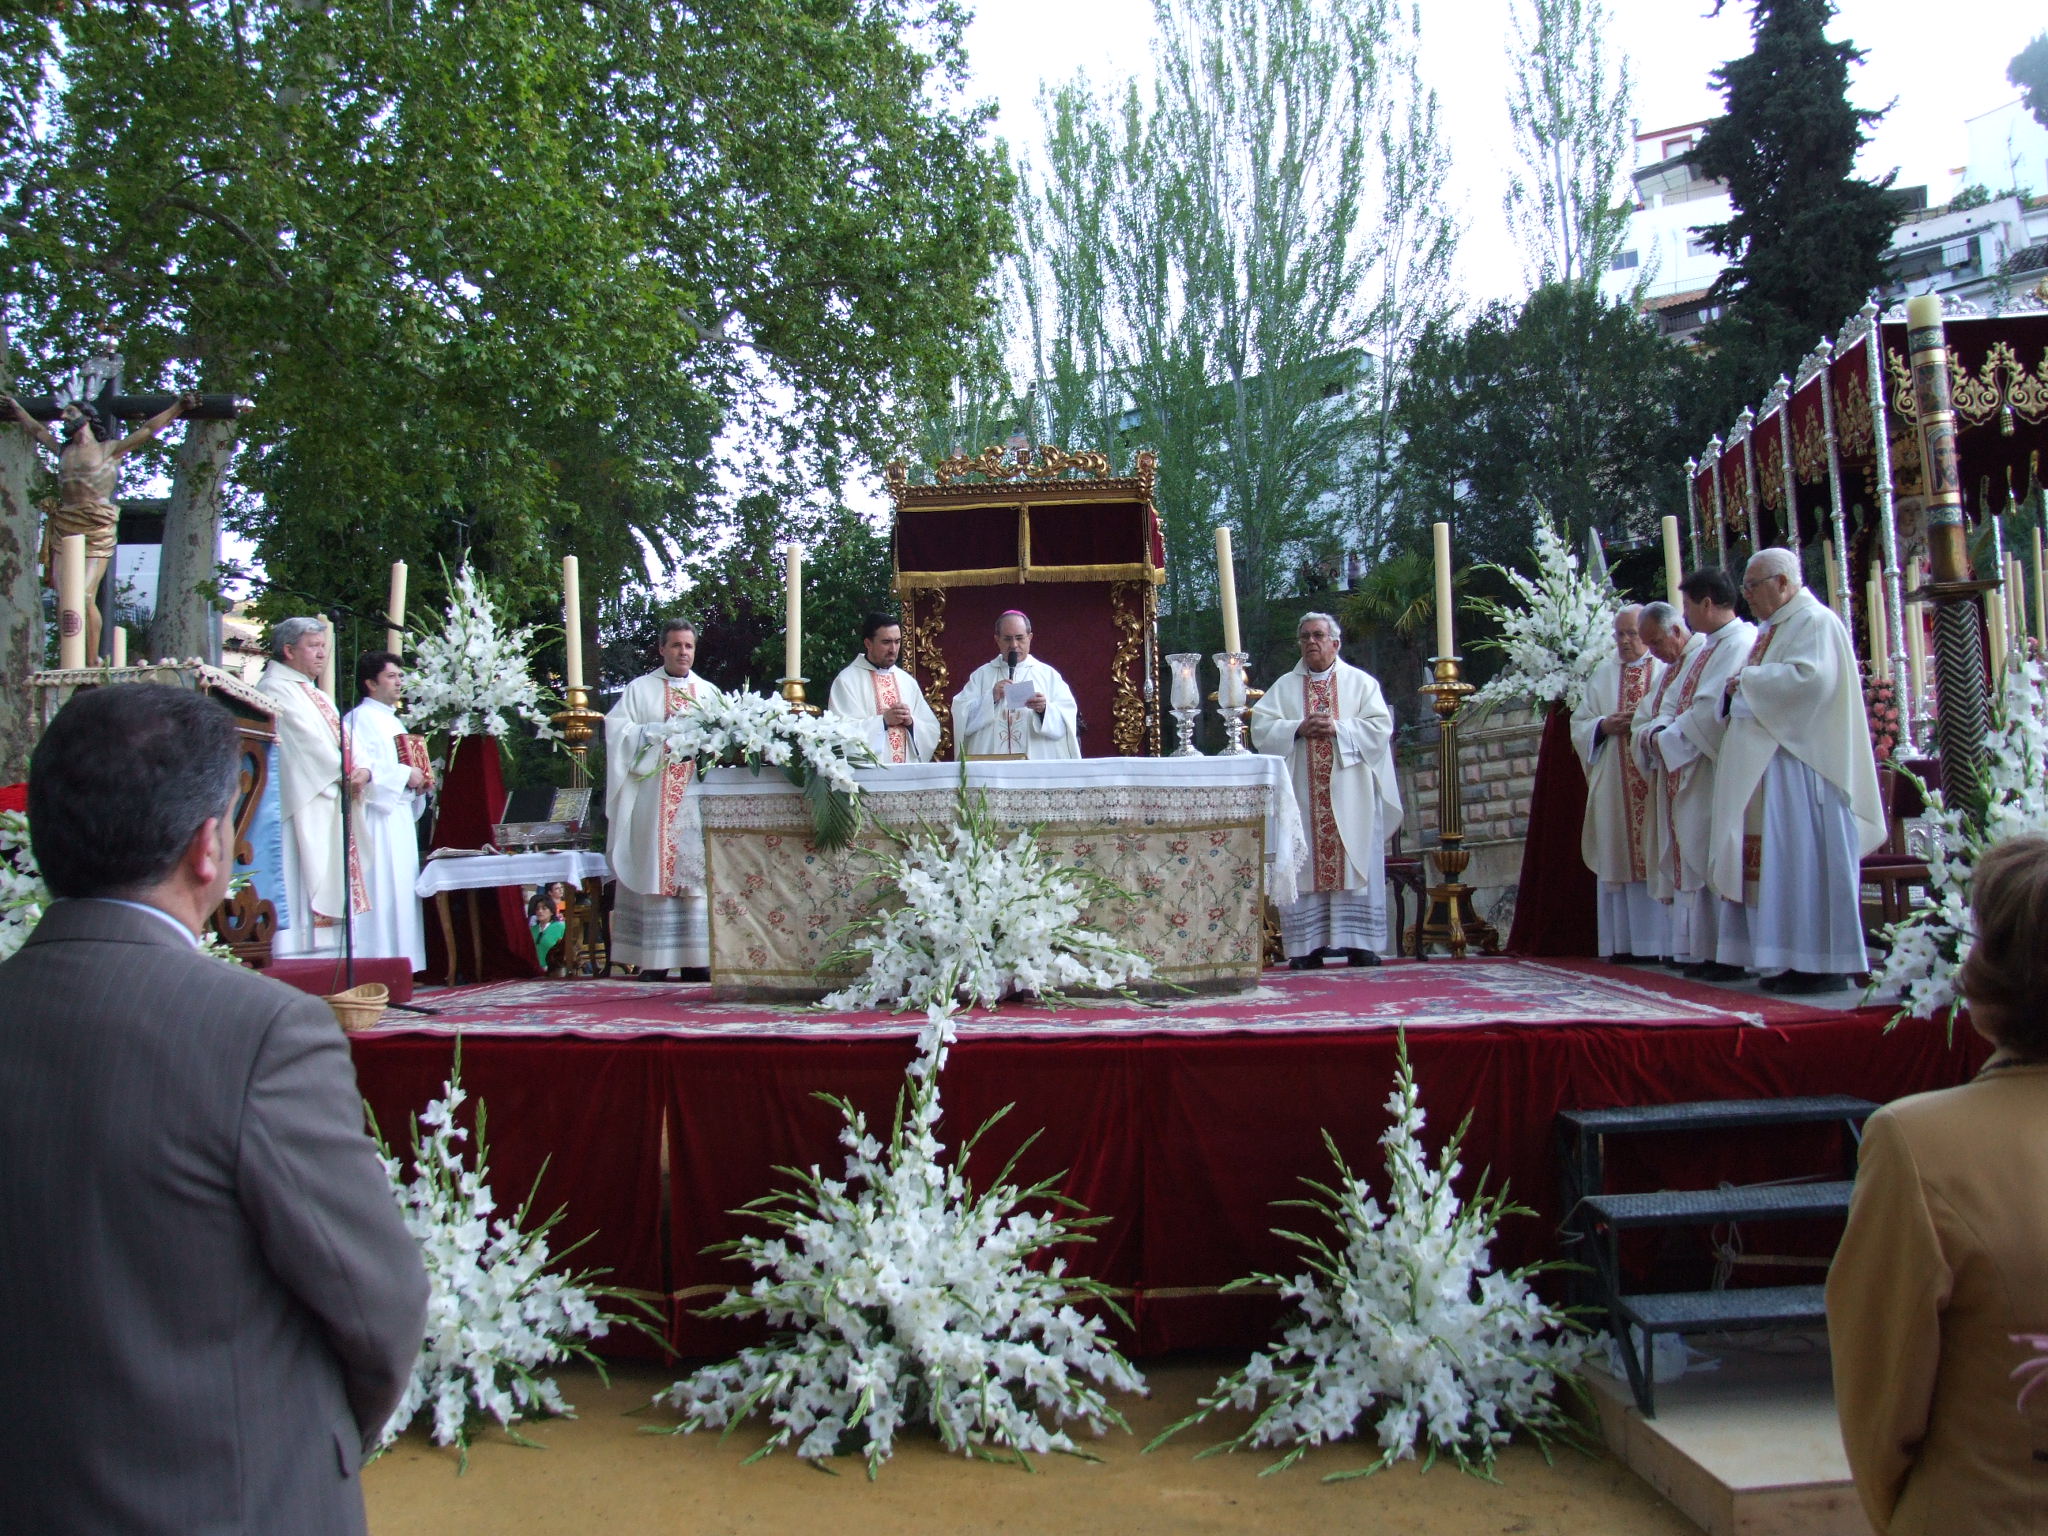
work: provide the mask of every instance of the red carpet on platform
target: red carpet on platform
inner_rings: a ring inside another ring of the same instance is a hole
[[[1358,1172],[1377,1175],[1398,1034],[1405,1024],[1433,1149],[1470,1116],[1457,1187],[1469,1196],[1482,1172],[1535,1214],[1506,1218],[1493,1258],[1506,1267],[1561,1255],[1555,1119],[1559,1109],[1843,1092],[1882,1101],[1968,1079],[1986,1055],[1974,1036],[1920,1020],[1887,1030],[1885,1010],[1814,1008],[1598,962],[1464,961],[1268,977],[1253,995],[1182,1001],[1169,1009],[1010,1010],[968,1023],[944,1073],[942,1138],[955,1145],[997,1110],[1014,1106],[969,1165],[986,1177],[1033,1131],[1043,1132],[1016,1169],[1023,1182],[1057,1175],[1063,1192],[1109,1220],[1068,1262],[1124,1291],[1135,1328],[1123,1341],[1136,1352],[1247,1348],[1266,1340],[1281,1310],[1274,1297],[1219,1290],[1249,1271],[1299,1268],[1294,1248],[1270,1230],[1302,1219],[1273,1205],[1329,1174],[1326,1129]],[[749,1273],[704,1249],[752,1228],[736,1208],[790,1182],[776,1166],[840,1168],[837,1114],[814,1095],[839,1094],[885,1125],[911,1055],[912,1019],[714,1003],[701,987],[565,982],[421,992],[416,1001],[448,1011],[351,1037],[361,1086],[385,1131],[397,1140],[447,1076],[459,1025],[465,1087],[488,1107],[492,1178],[502,1202],[523,1196],[545,1166],[536,1209],[566,1206],[560,1242],[592,1234],[573,1262],[607,1267],[611,1282],[667,1296],[669,1346],[686,1355],[728,1352],[757,1334],[694,1316]],[[1610,1188],[1650,1189],[1831,1175],[1852,1155],[1837,1126],[1778,1136],[1631,1137],[1609,1147]],[[1707,1269],[1712,1259],[1702,1232],[1659,1263]]]

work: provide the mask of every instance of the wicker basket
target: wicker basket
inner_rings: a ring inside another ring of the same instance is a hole
[[[381,983],[365,983],[325,998],[345,1033],[362,1032],[374,1027],[386,1010],[389,999],[389,987]]]

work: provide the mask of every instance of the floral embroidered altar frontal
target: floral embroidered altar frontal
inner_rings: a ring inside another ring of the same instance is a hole
[[[1054,857],[1098,870],[1136,899],[1090,910],[1087,919],[1148,956],[1161,983],[1234,991],[1254,985],[1262,965],[1264,900],[1292,900],[1307,850],[1284,759],[1249,755],[1238,757],[988,762],[967,765],[970,789],[985,793],[998,822],[1018,830],[1035,826]],[[862,771],[858,776],[870,825],[849,849],[823,853],[810,839],[810,816],[799,792],[776,776],[723,767],[706,774],[701,789],[710,903],[712,981],[728,996],[823,995],[820,966],[843,942],[837,932],[880,894],[873,889],[871,852],[891,830],[953,821],[960,781],[960,764],[935,763]]]

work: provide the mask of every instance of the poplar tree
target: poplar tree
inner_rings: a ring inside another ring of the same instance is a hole
[[[1754,0],[1752,54],[1723,64],[1711,77],[1727,108],[1706,130],[1688,158],[1701,174],[1727,184],[1734,214],[1728,221],[1699,230],[1712,249],[1731,260],[1710,291],[1724,313],[1705,328],[1700,341],[1712,357],[1696,407],[1698,436],[1725,428],[1744,404],[1761,398],[1778,374],[1791,374],[1799,359],[1858,310],[1883,279],[1882,257],[1898,220],[1888,175],[1875,183],[1855,176],[1855,159],[1883,112],[1855,108],[1848,99],[1849,70],[1865,56],[1852,43],[1831,41],[1824,31],[1837,12],[1832,0]]]

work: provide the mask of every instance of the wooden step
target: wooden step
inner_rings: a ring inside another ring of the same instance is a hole
[[[1793,1184],[1627,1194],[1587,1195],[1580,1205],[1584,1214],[1593,1224],[1615,1229],[1685,1225],[1705,1225],[1740,1221],[1809,1219],[1844,1215],[1848,1207],[1854,1183],[1845,1180]]]
[[[1647,1333],[1671,1332],[1724,1331],[1817,1324],[1825,1321],[1825,1287],[1820,1285],[1660,1293],[1625,1294],[1617,1298],[1618,1311],[1629,1321]]]

